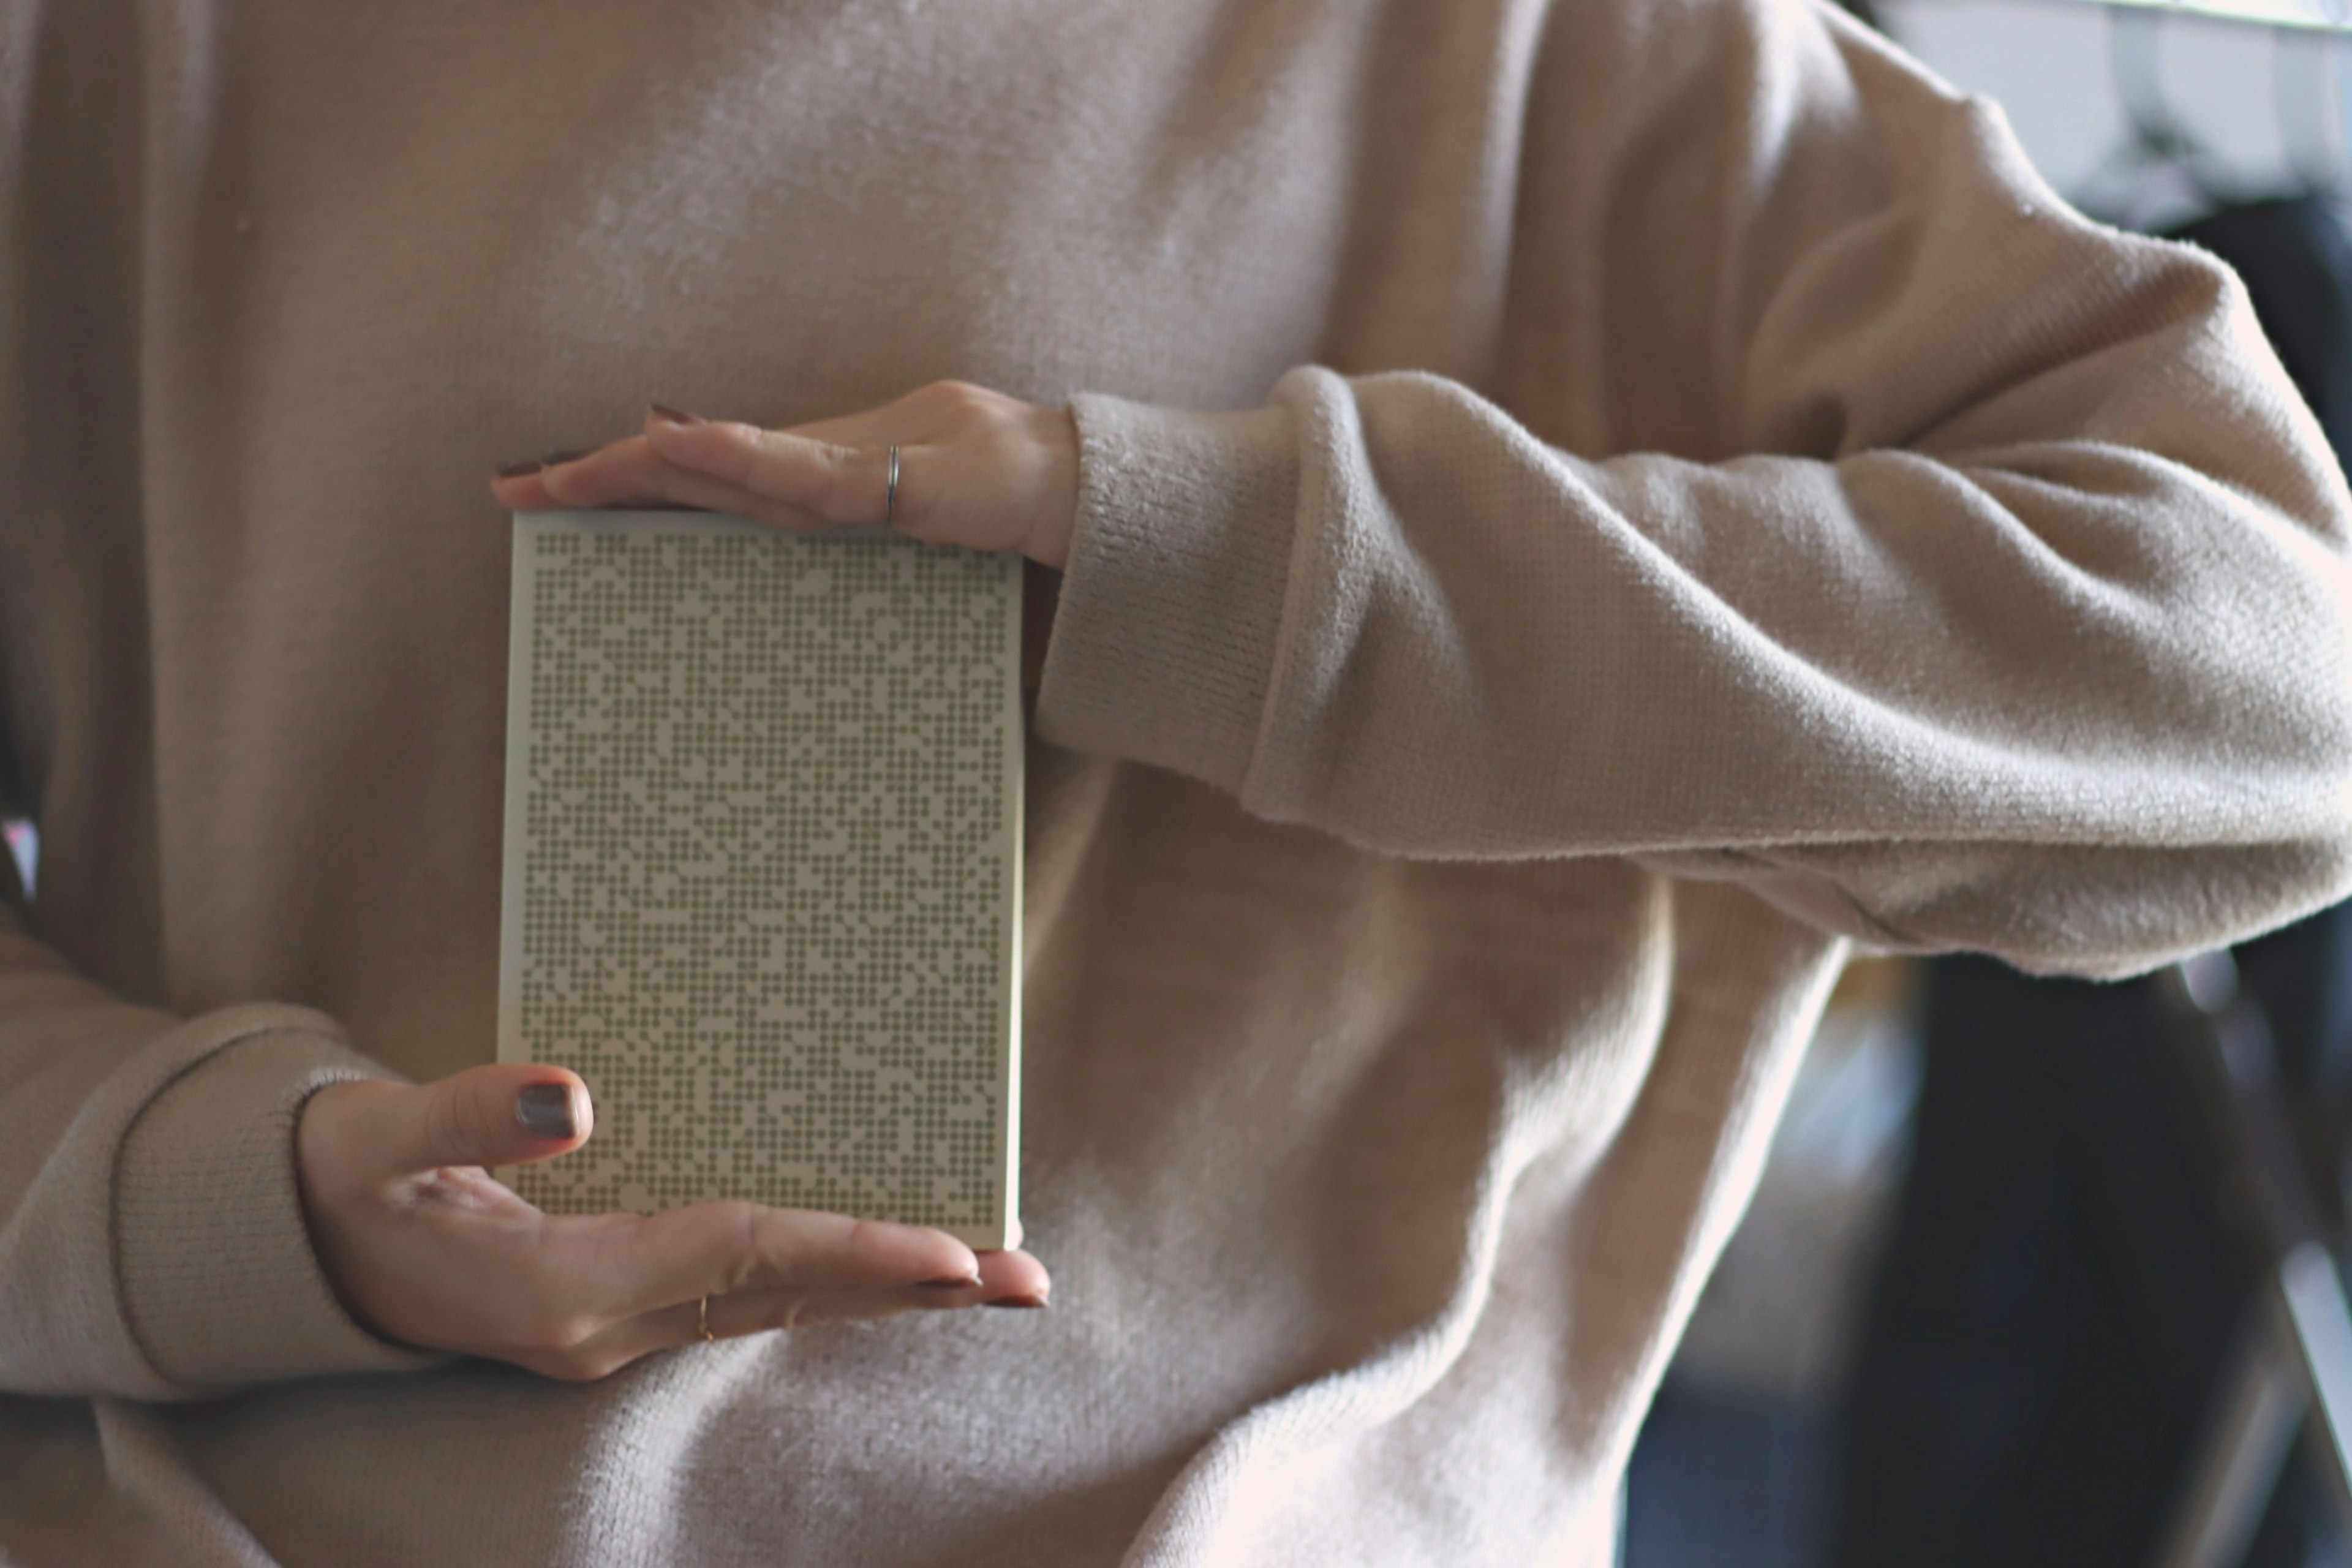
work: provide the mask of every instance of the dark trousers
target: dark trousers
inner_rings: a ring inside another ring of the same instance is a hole
[[[1870,1298],[1843,1405],[1832,1561],[1844,1568],[2137,1564],[2150,1562],[2171,1519],[2265,1268],[2262,1231],[2224,1167],[2209,1080],[2178,1047],[2153,981],[2108,985],[2033,980],[1982,959],[1933,963],[1924,1000],[1925,1068],[1912,1158]],[[2344,1028],[2347,921],[2336,911],[2241,952],[2241,973],[2276,1015],[2281,1073],[2324,1147],[2352,1032]],[[2333,1534],[2309,1476],[2291,1471],[2249,1561],[2308,1565]]]

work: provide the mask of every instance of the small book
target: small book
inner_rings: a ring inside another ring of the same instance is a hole
[[[981,1248],[1016,1239],[1023,735],[1019,560],[880,536],[800,536],[713,514],[646,511],[522,513],[514,527],[499,1059],[558,1063],[580,1073],[595,1097],[595,1134],[578,1152],[499,1173],[519,1194],[553,1212],[641,1211],[725,1197],[936,1226]]]

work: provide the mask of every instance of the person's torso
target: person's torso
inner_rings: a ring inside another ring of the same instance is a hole
[[[492,466],[625,433],[651,399],[772,426],[836,415],[952,376],[1048,404],[1085,390],[1197,407],[1252,406],[1295,363],[1490,376],[1509,262],[1516,7],[1349,4],[901,4],[331,7],[268,4],[17,18],[13,230],[15,348],[0,405],[17,447],[0,482],[0,657],[18,771],[43,832],[39,932],[118,990],[187,1011],[268,997],[325,1008],[378,1060],[420,1079],[488,1058],[494,1029],[509,535],[485,483]],[[1700,1211],[1725,1201],[1717,1139],[1770,1094],[1834,949],[1738,892],[1677,886],[1619,860],[1471,866],[1385,861],[1161,773],[1032,747],[1024,1219],[1058,1281],[1053,1310],[829,1330],[661,1358],[588,1391],[495,1369],[281,1388],[172,1418],[194,1470],[286,1563],[415,1562],[462,1516],[498,1561],[1111,1561],[1213,1434],[1307,1396],[1297,1440],[1354,1456],[1296,1479],[1297,1500],[1450,1445],[1493,1449],[1472,1489],[1520,1500],[1522,1528],[1579,1517],[1625,1425]]]

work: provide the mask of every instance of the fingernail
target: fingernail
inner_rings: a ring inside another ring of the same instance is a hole
[[[1019,1293],[993,1299],[984,1303],[985,1306],[999,1308],[1042,1309],[1047,1306],[1046,1299],[1029,1293]]]
[[[981,1277],[976,1273],[963,1277],[945,1277],[920,1281],[919,1288],[936,1289],[971,1289],[980,1287],[982,1283]]]
[[[551,468],[576,460],[590,455],[593,449],[561,450],[550,453],[538,459],[538,466],[541,468]]]
[[[576,1135],[577,1124],[570,1086],[559,1083],[542,1083],[524,1087],[516,1097],[516,1116],[519,1122],[531,1136],[551,1139],[567,1139]]]
[[[656,402],[648,404],[649,413],[656,419],[666,423],[685,426],[698,425],[705,422],[702,416]]]
[[[540,471],[545,465],[543,460],[530,460],[506,465],[496,469],[495,476],[501,479],[520,477]]]

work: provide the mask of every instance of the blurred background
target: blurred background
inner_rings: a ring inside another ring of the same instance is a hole
[[[2248,946],[2118,987],[2033,981],[1983,961],[1863,962],[1850,970],[1805,1064],[1752,1208],[1712,1280],[1636,1449],[1627,1488],[1628,1568],[2023,1568],[2042,1564],[2352,1566],[2352,1321],[2341,1281],[2352,1108],[2352,922],[2338,910]],[[2352,433],[2352,161],[2344,134],[2352,80],[2352,0],[2219,0],[2200,7],[2055,0],[1853,0],[1851,8],[1959,88],[1999,101],[2027,153],[2056,192],[2102,220],[2205,246],[2241,271],[2264,328],[2343,457]]]

